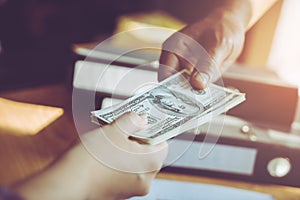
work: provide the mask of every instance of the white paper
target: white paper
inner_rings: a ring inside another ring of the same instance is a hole
[[[143,197],[138,197],[130,198],[130,200],[274,200],[273,196],[263,193],[229,187],[221,186],[210,184],[205,184],[188,182],[174,181],[159,179],[153,181],[150,192],[149,194]]]

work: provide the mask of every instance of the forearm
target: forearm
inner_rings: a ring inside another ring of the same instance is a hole
[[[213,8],[208,17],[213,17],[216,15],[222,15],[217,17],[226,17],[228,16],[235,20],[246,30],[247,27],[251,19],[252,15],[252,9],[251,0],[212,0],[214,5]]]
[[[245,32],[251,28],[261,17],[271,6],[275,4],[278,0],[212,0],[213,5],[214,5],[209,15],[210,16],[212,16],[216,14],[229,15],[233,17],[234,19],[239,21],[244,28]]]
[[[81,145],[77,145],[77,146],[68,151],[57,163],[49,168],[26,181],[16,188],[17,192],[23,197],[27,200],[33,200],[37,199],[50,200],[54,199],[58,200],[62,199],[67,200],[79,200],[88,199],[90,192],[90,187],[91,177],[94,176],[91,172],[91,167],[96,164],[94,160],[86,151]],[[98,192],[101,193],[104,188],[105,184],[103,182],[103,188],[100,187]]]

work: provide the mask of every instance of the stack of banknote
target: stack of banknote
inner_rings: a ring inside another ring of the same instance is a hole
[[[127,99],[120,103],[107,108],[91,112],[92,121],[102,125],[110,123],[123,114],[127,112],[134,112],[147,115],[148,123],[144,129],[131,135],[130,137],[140,142],[154,145],[167,140],[191,129],[198,127],[203,124],[209,122],[212,118],[225,112],[239,104],[245,100],[245,94],[238,91],[230,89],[212,83],[211,82],[205,90],[196,90],[189,84],[190,76],[189,71],[183,70],[148,89]]]

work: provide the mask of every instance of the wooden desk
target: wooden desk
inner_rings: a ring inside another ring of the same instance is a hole
[[[181,174],[165,173],[160,173],[156,176],[159,178],[172,180],[185,181],[192,182],[209,184],[213,184],[231,187],[249,190],[270,194],[276,199],[274,200],[299,200],[300,198],[300,188],[298,188],[283,186],[267,184],[259,184],[233,180],[228,180],[215,178],[199,176],[194,176]]]
[[[37,135],[33,136],[15,136],[3,134],[0,134],[0,185],[9,185],[17,181],[29,176],[45,167],[63,153],[75,139],[78,139],[72,118],[71,107],[71,91],[68,91],[63,84],[58,84],[56,85],[52,85],[18,91],[7,92],[0,94],[1,97],[7,98],[24,102],[60,107],[64,108],[65,112],[63,116],[56,121]],[[222,185],[272,194],[276,200],[300,200],[300,188],[289,187],[276,185],[247,183],[248,182],[239,181],[188,175],[165,173],[159,173],[157,177],[165,179],[185,181]]]
[[[0,185],[9,185],[34,173],[42,169],[48,165],[67,149],[77,136],[76,131],[74,127],[71,110],[71,92],[66,89],[62,83],[57,85],[53,85],[28,89],[24,90],[0,93],[0,96],[5,98],[22,102],[45,105],[64,108],[64,115],[57,120],[38,134],[33,136],[17,136],[9,134],[0,133]]]

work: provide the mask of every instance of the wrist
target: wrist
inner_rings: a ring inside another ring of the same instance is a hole
[[[96,199],[100,197],[102,198],[110,199],[107,197],[113,194],[107,194],[110,190],[109,183],[108,185],[110,174],[110,170],[99,161],[94,158],[84,147],[82,144],[78,144],[69,152],[70,160],[74,160],[74,165],[77,165],[78,172],[81,172],[82,174],[80,181],[82,192],[84,195],[84,199]]]
[[[14,187],[19,194],[26,199],[46,199],[44,200],[53,199],[87,199],[88,194],[89,178],[89,173],[87,165],[89,161],[86,156],[86,153],[84,149],[81,145],[76,145],[70,149],[55,163],[34,176],[23,182],[19,184]]]
[[[223,4],[219,3],[218,5],[220,6],[214,8],[214,10],[206,17],[216,19],[230,21],[231,23],[236,25],[243,29],[244,32],[246,32],[249,23],[251,18],[252,11],[251,4],[246,0],[222,0]]]

